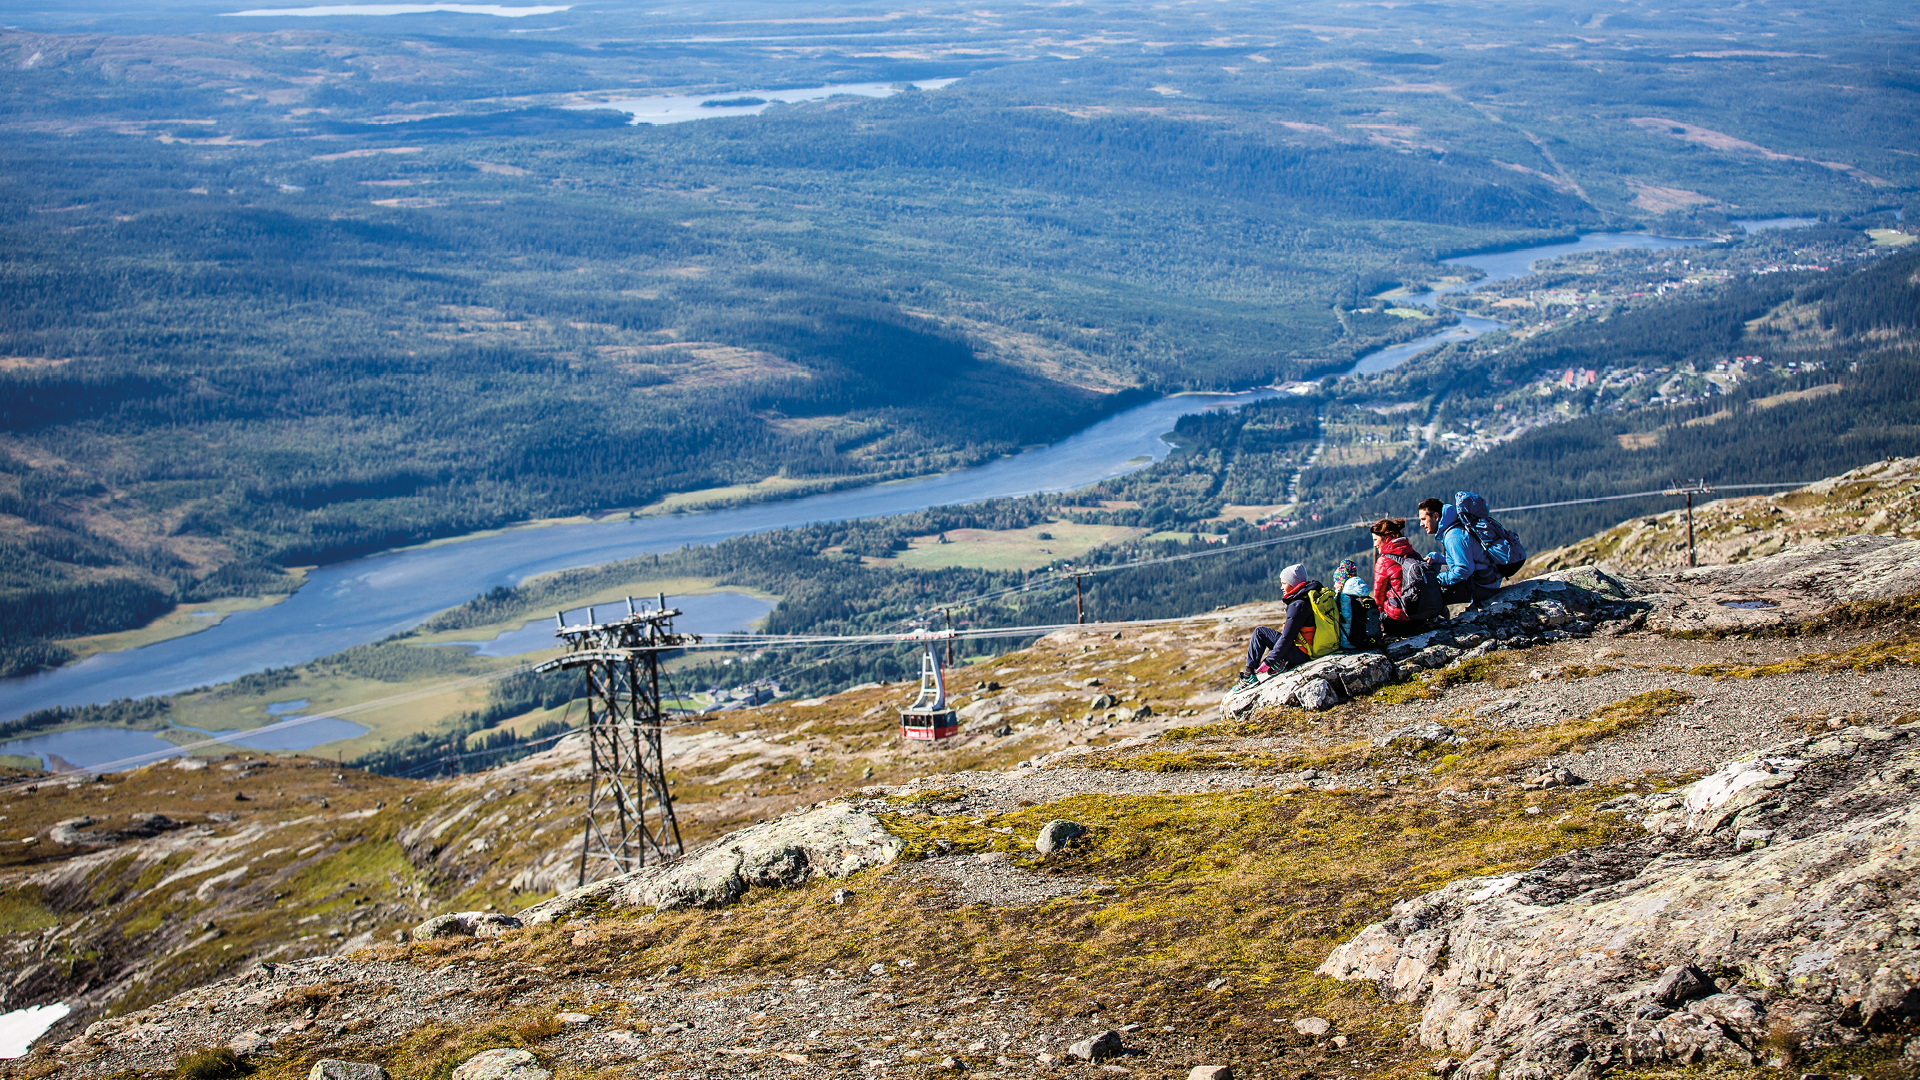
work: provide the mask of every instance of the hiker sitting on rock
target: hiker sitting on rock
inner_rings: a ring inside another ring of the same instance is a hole
[[[1341,563],[1334,573],[1331,586],[1337,594],[1353,596],[1372,596],[1373,590],[1356,559],[1348,558]]]
[[[1446,604],[1465,603],[1475,608],[1501,588],[1502,578],[1478,538],[1467,528],[1456,507],[1430,497],[1417,505],[1422,527],[1440,540],[1443,551],[1426,559],[1441,587],[1441,598]]]
[[[1383,633],[1391,637],[1404,637],[1423,632],[1432,618],[1444,618],[1448,612],[1440,598],[1440,587],[1429,573],[1427,563],[1404,536],[1406,520],[1382,518],[1371,525],[1375,550],[1373,596],[1380,609]]]
[[[1242,689],[1277,671],[1287,671],[1307,662],[1315,630],[1315,620],[1309,595],[1322,587],[1321,583],[1308,577],[1302,564],[1286,566],[1280,577],[1287,608],[1282,630],[1276,631],[1267,625],[1254,628],[1249,644],[1245,665],[1235,689]]]

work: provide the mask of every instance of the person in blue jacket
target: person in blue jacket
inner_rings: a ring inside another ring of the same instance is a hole
[[[1441,587],[1443,600],[1448,604],[1465,603],[1475,608],[1500,589],[1503,580],[1481,543],[1461,521],[1457,507],[1429,497],[1417,506],[1422,527],[1440,540],[1443,551],[1427,557],[1427,561]]]

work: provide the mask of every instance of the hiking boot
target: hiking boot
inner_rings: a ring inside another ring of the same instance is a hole
[[[1251,671],[1243,671],[1238,681],[1229,692],[1238,692],[1257,684],[1262,680],[1261,674]]]

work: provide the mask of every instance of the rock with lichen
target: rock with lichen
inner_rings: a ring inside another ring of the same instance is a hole
[[[1705,777],[1643,820],[1648,835],[1551,859],[1527,872],[1463,879],[1395,906],[1390,915],[1334,950],[1318,970],[1337,979],[1373,981],[1391,1000],[1425,1002],[1417,1035],[1423,1045],[1462,1057],[1457,1076],[1535,1080],[1594,1075],[1619,1065],[1707,1062],[1747,1065],[1762,1061],[1769,1016],[1780,1017],[1810,1046],[1838,1045],[1920,1024],[1920,945],[1909,929],[1920,921],[1920,813],[1912,781],[1920,776],[1920,730],[1857,727],[1773,747]],[[1762,824],[1772,839],[1760,848],[1740,839]]]

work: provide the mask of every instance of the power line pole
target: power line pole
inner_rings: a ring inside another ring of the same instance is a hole
[[[1077,572],[1074,577],[1076,589],[1076,606],[1077,622],[1082,625],[1086,622],[1084,610],[1083,576]]]
[[[667,781],[662,746],[665,710],[660,691],[659,656],[699,637],[674,633],[671,620],[682,611],[665,607],[663,595],[653,611],[639,610],[629,597],[626,616],[600,624],[590,606],[587,624],[569,626],[559,614],[557,636],[563,640],[568,653],[538,666],[536,672],[584,668],[590,773],[578,878],[581,885],[607,874],[624,874],[645,865],[667,863],[684,853]]]
[[[1685,496],[1686,503],[1687,540],[1689,567],[1697,567],[1693,514],[1694,496],[1713,493],[1714,488],[1701,477],[1683,483],[1671,482],[1664,494],[1668,496]]]

